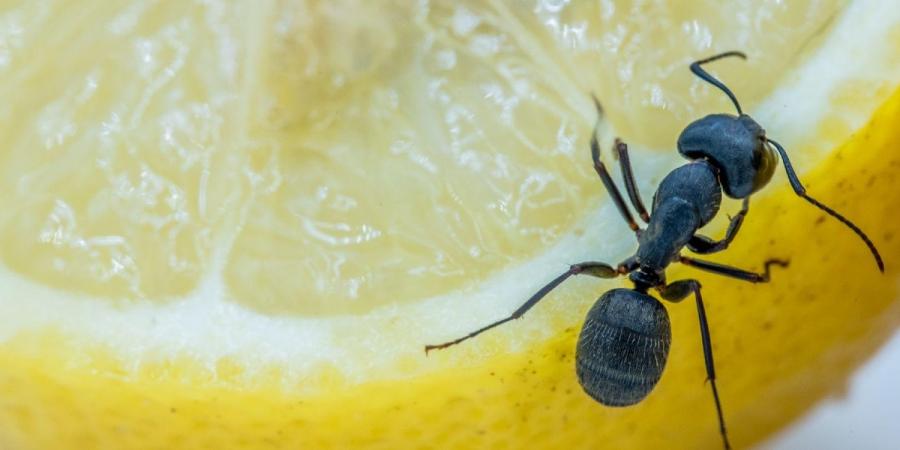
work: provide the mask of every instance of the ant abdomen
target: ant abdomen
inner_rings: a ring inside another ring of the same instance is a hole
[[[610,406],[627,406],[637,403],[647,396],[660,379],[666,362],[671,340],[670,322],[666,311],[660,302],[647,294],[628,289],[614,289],[603,294],[590,310],[580,334],[576,349],[576,370],[579,381],[585,392],[600,403]]]

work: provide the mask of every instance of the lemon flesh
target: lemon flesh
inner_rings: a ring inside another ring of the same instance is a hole
[[[4,138],[3,263],[13,271],[40,284],[96,298],[167,303],[189,296],[213,276],[224,285],[229,301],[263,313],[306,317],[356,314],[469,288],[533,256],[567,236],[603,194],[584,159],[586,132],[595,119],[588,93],[595,90],[607,106],[610,118],[630,141],[669,148],[678,130],[705,105],[726,106],[721,95],[695,82],[684,68],[689,59],[709,52],[710,39],[731,29],[717,8],[704,14],[704,7],[632,6],[511,8],[499,2],[423,6],[402,1],[388,6],[346,1],[335,4],[275,3],[196,3],[189,8],[138,1],[126,8],[101,2],[77,5],[25,4],[7,15],[8,45],[2,90],[6,104],[1,133]],[[721,71],[748,100],[772,89],[784,69],[803,60],[805,42],[827,31],[841,3],[827,0],[813,9],[799,2],[783,9],[746,11],[754,26],[715,45],[747,50],[756,64],[722,63]],[[694,49],[674,51],[673,31],[692,41]],[[71,22],[97,23],[97,32],[87,33]],[[638,14],[666,19],[642,21]]]
[[[598,293],[614,285],[576,279],[521,321],[425,360],[421,346],[452,338],[503,316],[570,262],[604,258],[613,264],[633,249],[633,238],[609,204],[588,163],[586,143],[595,117],[588,92],[601,97],[616,132],[635,145],[634,160],[645,196],[666,172],[682,162],[670,147],[679,129],[695,117],[732,108],[720,93],[690,78],[688,62],[721,49],[744,48],[751,58],[715,67],[772,136],[788,145],[797,167],[816,169],[803,178],[812,193],[867,229],[885,255],[897,254],[890,214],[898,205],[892,167],[896,167],[898,100],[897,42],[898,14],[880,2],[815,2],[744,12],[736,27],[721,8],[651,4],[516,8],[497,2],[429,6],[255,2],[175,4],[90,2],[77,5],[30,3],[4,14],[0,71],[3,190],[0,196],[0,343],[0,444],[9,448],[336,447],[597,447],[636,448],[683,442],[686,449],[719,444],[692,308],[671,307],[674,343],[667,372],[654,394],[636,408],[604,409],[582,394],[573,376],[572,349],[582,316]],[[895,271],[881,278],[856,237],[792,195],[779,176],[753,208],[738,243],[720,260],[753,269],[768,257],[790,257],[793,265],[764,287],[700,277],[707,294],[722,393],[735,444],[750,443],[782,425],[836,386],[895,323]],[[856,64],[834,65],[862,41],[869,47]],[[675,268],[669,278],[697,275]],[[99,24],[87,33],[78,23]]]

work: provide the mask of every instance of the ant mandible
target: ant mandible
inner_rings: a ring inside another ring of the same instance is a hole
[[[603,294],[589,311],[578,339],[576,350],[576,371],[579,382],[587,394],[603,405],[626,406],[636,404],[649,394],[662,375],[671,342],[670,324],[666,308],[647,291],[654,288],[666,301],[678,302],[693,294],[697,307],[707,378],[711,386],[724,448],[730,447],[716,381],[710,333],[701,294],[701,284],[693,278],[667,283],[664,270],[671,262],[678,262],[705,271],[754,283],[769,282],[771,265],[787,267],[788,261],[772,258],[764,262],[764,272],[757,273],[681,255],[684,247],[697,254],[708,254],[725,250],[736,236],[749,209],[749,196],[769,183],[777,164],[776,150],[784,165],[789,182],[796,194],[849,227],[866,243],[882,273],[884,268],[880,255],[872,242],[861,229],[840,214],[806,194],[782,146],[766,136],[762,127],[743,111],[731,90],[703,69],[701,65],[727,57],[747,58],[742,52],[730,51],[694,62],[689,67],[696,76],[722,90],[732,101],[739,115],[711,114],[688,125],[678,138],[678,151],[691,161],[671,171],[661,182],[653,198],[652,213],[648,213],[641,200],[632,172],[626,144],[618,139],[614,143],[629,200],[647,226],[644,230],[638,226],[600,157],[596,126],[590,144],[594,167],[620,213],[636,235],[639,244],[636,253],[615,267],[594,261],[575,264],[539,290],[511,315],[453,341],[425,347],[426,352],[452,346],[502,324],[520,317],[569,277],[582,274],[607,279],[626,274],[635,287],[614,289]],[[743,200],[742,209],[731,220],[722,240],[714,240],[696,232],[714,218],[719,210],[723,191],[729,197]],[[598,113],[602,119],[602,110],[595,98]]]

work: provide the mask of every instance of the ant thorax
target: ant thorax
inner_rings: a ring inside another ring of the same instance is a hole
[[[641,232],[638,240],[639,246],[635,256],[637,263],[642,266],[658,270],[662,270],[675,260],[699,228],[709,222],[718,213],[722,195],[715,167],[710,162],[703,160],[698,160],[675,169],[663,179],[654,197],[653,209],[646,229]]]

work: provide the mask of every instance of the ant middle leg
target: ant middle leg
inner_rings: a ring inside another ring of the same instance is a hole
[[[706,236],[698,234],[693,235],[686,246],[693,252],[699,254],[707,254],[719,252],[728,248],[730,244],[736,236],[740,229],[744,219],[749,210],[749,197],[743,200],[742,208],[735,216],[730,218],[730,222],[725,236],[722,240],[716,241]]]
[[[604,263],[590,261],[571,265],[569,270],[558,276],[540,289],[533,295],[521,306],[509,316],[503,319],[499,320],[457,339],[440,344],[434,345],[426,345],[425,348],[426,355],[430,350],[443,349],[458,344],[466,340],[474,337],[486,331],[510,321],[517,319],[523,315],[534,306],[550,292],[571,276],[582,274],[589,275],[600,278],[614,278],[626,272],[625,267],[615,268]]]
[[[726,426],[716,384],[716,377],[711,342],[711,337],[700,290],[701,286],[697,280],[689,279],[679,281],[657,288],[661,296],[665,299],[674,302],[679,302],[692,293],[694,294],[698,315],[707,376],[711,386],[720,428],[720,432],[725,449],[731,449],[727,434]]]
[[[790,261],[778,259],[770,259],[764,262],[764,273],[758,273],[752,272],[726,265],[696,259],[683,256],[679,256],[679,261],[683,264],[703,270],[712,273],[755,283],[769,282],[771,266],[776,265],[782,267],[787,267]]]

